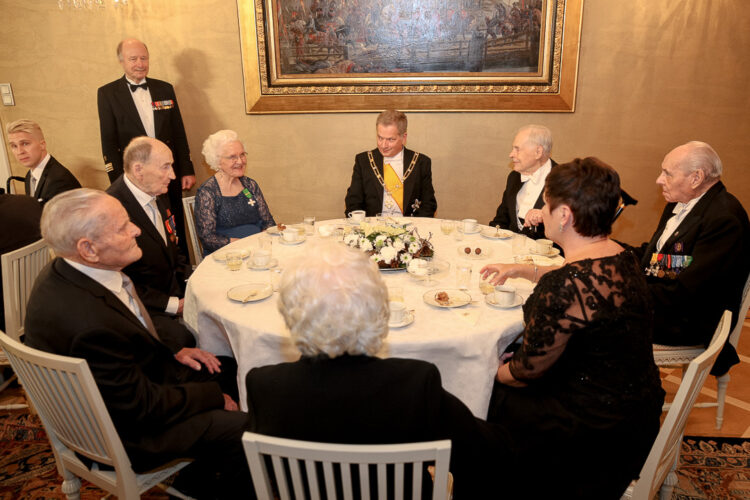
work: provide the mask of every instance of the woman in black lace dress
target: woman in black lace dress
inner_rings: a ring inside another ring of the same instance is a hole
[[[644,279],[634,256],[608,237],[620,194],[619,178],[615,170],[595,158],[586,158],[555,167],[545,181],[543,217],[546,236],[563,248],[567,263],[561,267],[542,270],[533,265],[490,265],[481,270],[484,276],[495,275],[491,280],[496,284],[510,277],[521,277],[534,281],[542,274],[534,291],[525,304],[523,341],[515,354],[506,355],[497,373],[488,419],[496,426],[503,450],[504,476],[513,479],[514,492],[527,498],[619,498],[631,480],[637,476],[657,433],[664,395],[652,351],[652,308]]]

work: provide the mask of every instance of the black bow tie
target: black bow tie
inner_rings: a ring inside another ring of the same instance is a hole
[[[131,92],[135,93],[134,92],[138,89],[140,88],[147,91],[148,87],[148,86],[146,82],[143,83],[138,85],[129,83],[128,84],[130,88]]]

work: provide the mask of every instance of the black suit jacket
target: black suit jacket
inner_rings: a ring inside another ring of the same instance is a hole
[[[365,210],[367,216],[373,216],[382,211],[384,190],[371,168],[367,152],[356,155],[351,182],[345,198],[345,214],[353,210]],[[430,158],[424,154],[420,154],[415,165],[414,169],[404,183],[404,216],[433,217],[437,209],[437,203],[432,183],[431,164]],[[372,151],[375,163],[381,175],[383,175],[383,155],[376,149]],[[414,156],[414,152],[404,148],[403,163],[405,173]],[[412,206],[418,202],[419,206],[415,211]]]
[[[59,193],[82,187],[79,182],[71,172],[51,156],[42,173],[34,193],[30,193],[31,171],[28,171],[25,177],[24,184],[26,194],[36,199],[43,204],[50,199]]]
[[[184,297],[185,279],[189,273],[187,264],[183,256],[179,254],[176,246],[168,236],[166,244],[146,213],[132,193],[121,176],[107,189],[107,193],[118,199],[126,210],[132,222],[142,230],[136,240],[143,253],[141,259],[129,265],[123,270],[133,281],[139,296],[150,312],[163,313],[167,305],[170,296]],[[163,225],[168,218],[166,203],[161,197],[156,197]]]
[[[534,227],[525,227],[520,231],[516,222],[517,197],[518,193],[523,185],[521,181],[521,174],[515,171],[511,171],[507,177],[506,186],[501,202],[496,212],[496,216],[489,224],[492,228],[498,225],[503,229],[507,229],[514,232],[522,234],[534,239],[545,238],[544,225],[540,224]],[[542,191],[535,203],[533,209],[540,209],[544,206],[543,195]],[[558,164],[552,159],[551,164],[553,168]]]
[[[18,249],[41,239],[40,228],[40,221],[42,210],[41,205],[30,196],[11,194],[0,194],[0,243],[0,255]],[[0,267],[0,329],[6,332],[3,300],[2,269]]]
[[[654,342],[669,345],[707,345],[710,341],[723,311],[729,308],[733,314],[732,323],[736,323],[743,287],[750,271],[750,223],[743,207],[735,197],[727,192],[722,182],[718,182],[707,191],[672,234],[663,247],[661,253],[669,255],[692,256],[693,262],[674,278],[667,276],[646,276],[655,307]],[[672,217],[676,203],[668,203],[665,208],[655,232],[650,241],[636,250],[644,270],[649,268],[658,241],[668,220]],[[713,373],[722,374],[731,366],[739,361],[734,349],[728,342],[715,363]]]
[[[254,368],[247,373],[246,382],[251,431],[286,438],[335,443],[368,444],[406,443],[443,439],[452,439],[451,463],[456,478],[457,494],[468,498],[467,489],[477,488],[482,491],[483,481],[490,481],[491,474],[479,474],[487,438],[483,426],[459,400],[442,388],[440,374],[433,364],[416,360],[345,355],[335,358],[303,358],[296,362]]]
[[[183,456],[186,451],[197,452],[192,448],[211,424],[215,409],[223,412],[224,401],[219,383],[207,379],[206,371],[196,372],[175,360],[170,349],[152,335],[119,299],[97,282],[75,269],[58,257],[45,267],[37,278],[29,300],[25,325],[25,344],[49,352],[86,359],[115,426],[136,470],[144,470],[168,459]]]
[[[146,135],[146,131],[142,123],[124,75],[123,77],[99,88],[97,97],[102,149],[105,164],[111,183],[123,173],[123,153],[125,148],[133,138]],[[170,148],[173,154],[176,179],[171,184],[179,185],[182,176],[194,174],[184,126],[172,84],[148,77],[147,81],[153,102],[171,101],[165,109],[154,110],[155,136]]]

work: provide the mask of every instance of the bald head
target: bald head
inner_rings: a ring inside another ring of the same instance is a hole
[[[129,38],[120,42],[117,47],[117,55],[127,77],[132,81],[139,84],[147,76],[149,68],[149,54],[146,45],[142,42],[133,38]]]

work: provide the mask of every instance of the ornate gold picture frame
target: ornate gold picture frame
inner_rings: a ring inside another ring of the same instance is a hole
[[[427,111],[574,111],[583,0],[238,0],[238,8],[247,112],[252,114],[363,111],[379,111],[387,108]]]

